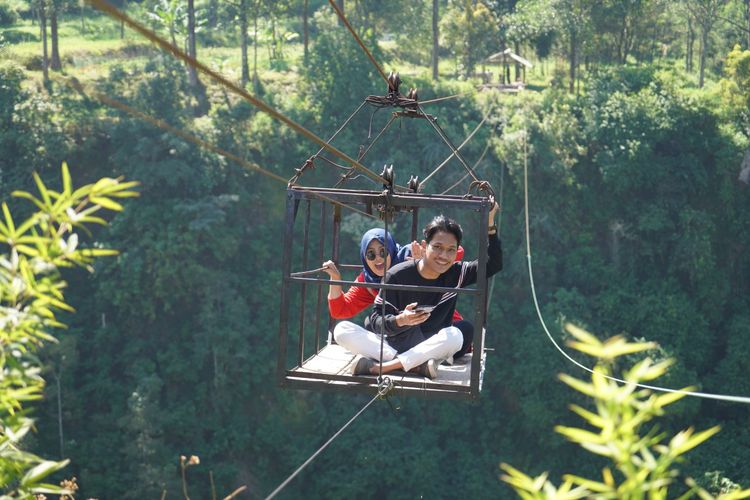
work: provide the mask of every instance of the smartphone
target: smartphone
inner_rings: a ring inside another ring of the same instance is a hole
[[[437,306],[433,305],[417,305],[414,309],[414,311],[419,312],[425,312],[429,313],[433,311],[433,309]]]

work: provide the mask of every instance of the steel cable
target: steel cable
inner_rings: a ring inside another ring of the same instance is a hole
[[[368,169],[346,154],[327,143],[304,127],[279,112],[262,101],[249,94],[246,90],[235,84],[186,53],[160,37],[150,30],[135,21],[115,7],[104,0],[87,0],[96,8],[117,19],[177,58],[203,73],[226,88],[230,90],[273,118],[283,123],[297,132],[348,163],[371,179],[379,183],[385,182],[381,177]]]
[[[231,160],[246,168],[286,184],[287,180],[278,175],[202,139],[177,128],[157,118],[153,117],[107,95],[99,92],[84,89],[83,85],[73,77],[69,79],[60,79],[59,81],[80,93],[85,97],[92,96],[102,103],[113,107],[142,120],[156,127],[171,133],[186,141],[214,152]],[[378,219],[373,215],[337,201],[319,193],[313,193],[316,197],[373,219]]]
[[[375,401],[382,397],[380,389],[377,394],[361,409],[347,422],[330,438],[315,452],[271,493],[265,499],[269,500],[273,498],[280,492],[308,465],[329,445]]]
[[[750,397],[708,393],[693,391],[673,389],[652,385],[631,382],[596,371],[575,360],[559,345],[550,332],[543,318],[536,293],[531,261],[530,229],[529,214],[528,175],[528,164],[527,131],[524,129],[524,194],[525,228],[526,246],[529,278],[533,301],[540,322],[548,338],[559,352],[569,361],[578,367],[592,374],[598,374],[612,381],[624,384],[661,392],[679,394],[694,397],[750,404]]]

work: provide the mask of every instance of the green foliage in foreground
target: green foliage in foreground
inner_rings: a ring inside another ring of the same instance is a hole
[[[66,466],[69,460],[55,461],[47,460],[23,450],[20,444],[33,425],[27,404],[42,397],[45,382],[41,375],[42,364],[36,354],[46,343],[57,342],[50,329],[65,327],[56,317],[56,311],[74,311],[64,300],[63,291],[65,284],[60,273],[60,268],[78,266],[89,268],[96,258],[117,254],[114,250],[99,248],[84,248],[79,245],[79,232],[89,232],[86,226],[92,224],[106,225],[106,221],[97,215],[102,209],[120,211],[124,207],[114,199],[137,196],[131,189],[138,183],[108,178],[74,189],[67,165],[62,165],[63,190],[59,192],[48,189],[38,175],[34,174],[40,197],[24,191],[15,191],[12,196],[28,200],[36,206],[36,211],[19,224],[14,220],[7,203],[2,203],[3,219],[0,223],[0,239],[7,247],[0,257],[0,426],[0,484],[12,498],[32,498],[34,494],[70,494],[70,490],[42,482],[46,477]]]
[[[586,498],[609,499],[669,499],[669,488],[675,485],[679,472],[675,467],[686,453],[719,432],[719,425],[696,433],[692,427],[679,432],[665,443],[666,432],[662,432],[655,426],[645,430],[646,424],[665,413],[665,407],[683,398],[685,392],[669,392],[655,395],[650,389],[642,389],[638,384],[649,383],[665,374],[672,363],[669,359],[656,362],[647,357],[626,370],[622,376],[623,384],[614,379],[617,358],[655,348],[656,344],[647,342],[629,343],[620,335],[603,342],[585,331],[568,323],[565,328],[576,340],[568,343],[571,348],[598,358],[599,362],[593,371],[590,383],[564,374],[559,377],[564,383],[593,400],[596,413],[577,405],[571,405],[571,410],[585,420],[594,430],[558,425],[556,431],[588,451],[607,458],[613,465],[602,470],[602,482],[570,474],[564,475],[564,483],[558,488],[547,478],[547,472],[533,478],[507,464],[500,465],[508,473],[501,478],[511,485],[523,499],[573,499]],[[715,498],[687,477],[688,490],[679,499],[685,499],[697,496],[702,499]],[[743,490],[736,488],[717,497],[725,500],[750,498],[750,489]]]

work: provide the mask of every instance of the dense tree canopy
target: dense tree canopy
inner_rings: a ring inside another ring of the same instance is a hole
[[[428,106],[448,135],[459,144],[485,116],[487,122],[461,152],[496,189],[503,205],[504,270],[495,278],[487,332],[489,354],[482,398],[474,404],[406,399],[397,413],[384,403],[375,405],[286,489],[286,496],[441,498],[458,492],[469,498],[512,497],[511,489],[500,483],[498,464],[504,461],[534,475],[546,470],[599,478],[602,464],[551,432],[555,425],[571,425],[568,403],[583,401],[554,381],[558,372],[575,370],[550,344],[539,324],[530,293],[524,237],[523,167],[529,166],[532,266],[543,316],[558,341],[567,338],[561,326],[566,320],[600,333],[658,342],[650,357],[677,361],[662,383],[674,388],[698,383],[702,391],[749,395],[746,371],[750,322],[750,190],[738,178],[750,141],[746,1],[715,2],[715,23],[703,28],[693,2],[605,1],[597,8],[582,0],[439,1],[440,78],[432,80],[432,0],[395,7],[391,2],[352,0],[340,4],[385,71],[400,70],[405,87],[417,88],[422,99],[458,94],[463,96]],[[91,97],[95,89],[286,178],[318,148],[202,76],[209,107],[196,113],[196,94],[184,66],[147,45],[89,7],[63,11],[60,38],[63,71],[43,84],[38,4],[12,1],[13,25],[0,31],[0,183],[4,202],[12,190],[29,188],[34,170],[54,185],[60,161],[67,159],[77,184],[120,175],[140,182],[140,198],[93,236],[100,245],[121,249],[118,258],[96,264],[93,276],[70,275],[67,299],[77,310],[56,347],[45,352],[47,396],[36,411],[38,433],[28,445],[42,454],[71,458],[66,474],[76,476],[84,498],[175,498],[182,489],[178,456],[199,455],[201,463],[188,470],[188,487],[196,499],[211,496],[210,470],[219,495],[245,484],[251,498],[266,496],[369,398],[278,389],[274,383],[285,186]],[[368,94],[384,94],[385,83],[325,1],[231,2],[195,1],[197,56],[320,136],[327,139]],[[709,489],[722,478],[750,486],[750,437],[745,406],[685,398],[663,422],[668,431],[722,425],[722,431],[689,457],[683,469]],[[424,121],[403,118],[363,161],[373,171],[393,163],[400,182],[414,174],[423,178],[451,153]],[[473,91],[476,77],[490,54],[510,47],[535,63],[526,92]],[[188,44],[187,24],[172,25],[160,15],[188,4],[145,0],[115,3],[180,47]],[[352,156],[387,123],[390,112],[362,113],[334,142]],[[446,191],[466,173],[454,159],[429,185],[429,192]],[[334,184],[340,172],[321,163],[307,176],[322,185]],[[68,75],[82,80],[88,93],[63,84]],[[248,70],[243,72],[242,37],[244,29]],[[310,31],[307,55],[303,49],[304,26]]]

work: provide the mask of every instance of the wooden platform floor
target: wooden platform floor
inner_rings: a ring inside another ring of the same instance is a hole
[[[304,378],[304,373],[315,373],[346,376],[351,374],[352,365],[356,356],[339,345],[329,344],[302,364],[303,365],[293,370],[295,377]],[[438,377],[431,380],[416,374],[398,371],[389,373],[388,376],[395,382],[408,380],[414,382],[420,382],[428,386],[432,384],[443,384],[470,387],[471,364],[473,354],[468,354],[457,360],[451,365],[441,364],[438,369]],[[485,360],[483,356],[481,368],[483,373]]]

